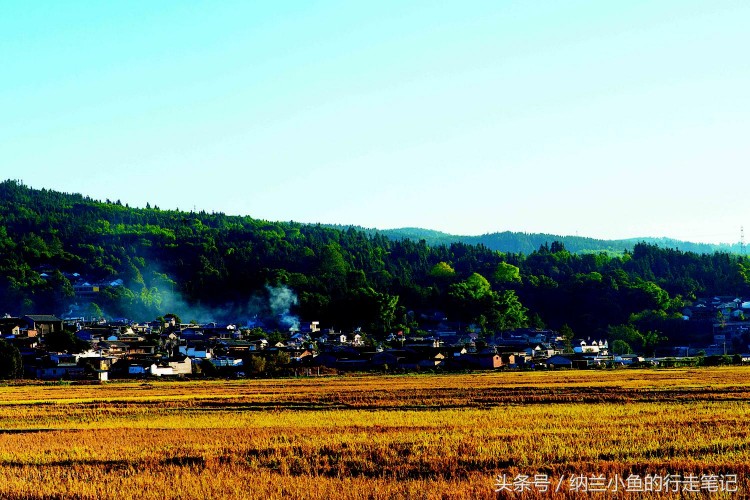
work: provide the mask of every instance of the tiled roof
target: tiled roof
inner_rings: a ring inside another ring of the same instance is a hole
[[[61,322],[62,320],[52,315],[26,315],[25,318],[27,318],[35,322]]]

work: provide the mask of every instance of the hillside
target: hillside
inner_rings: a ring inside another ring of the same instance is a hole
[[[607,252],[620,255],[626,251],[631,252],[637,243],[645,243],[668,249],[674,249],[703,254],[718,252],[741,254],[741,244],[716,244],[698,243],[667,238],[646,237],[615,240],[607,240],[576,236],[566,236],[543,233],[528,233],[507,231],[474,236],[456,235],[428,229],[415,228],[379,229],[340,225],[329,225],[327,226],[344,230],[350,227],[364,232],[369,235],[379,233],[395,240],[404,239],[425,240],[428,245],[449,245],[453,243],[463,243],[471,245],[483,245],[492,250],[504,252],[530,254],[541,246],[556,241],[562,242],[568,251],[575,253],[592,253]]]
[[[630,343],[647,345],[649,331],[658,339],[663,333],[677,342],[705,332],[699,325],[682,321],[681,310],[686,302],[700,296],[749,294],[747,258],[726,253],[700,254],[639,243],[622,256],[606,252],[576,254],[568,250],[565,241],[550,241],[527,253],[497,252],[484,244],[473,245],[462,242],[427,244],[426,240],[394,239],[383,233],[282,222],[273,222],[214,213],[137,208],[44,189],[32,189],[16,181],[0,182],[0,303],[8,313],[65,313],[148,319],[173,311],[185,319],[248,322],[254,318],[271,319],[282,328],[299,318],[342,329],[360,326],[372,335],[436,327],[430,311],[442,311],[449,321],[445,328],[462,328],[472,324],[485,334],[528,325],[559,328],[567,324],[577,336],[612,335],[614,325],[626,325]]]

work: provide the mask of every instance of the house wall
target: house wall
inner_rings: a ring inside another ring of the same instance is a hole
[[[192,373],[192,364],[189,358],[186,358],[183,362],[174,361],[169,363],[169,364],[173,371],[177,375],[188,375]]]
[[[167,367],[160,367],[154,364],[150,368],[150,374],[156,376],[167,376],[175,374],[171,366]]]
[[[82,378],[84,374],[83,368],[75,366],[73,367],[61,367],[40,368],[36,369],[36,377],[40,379],[78,378]]]
[[[483,358],[480,358],[480,365],[484,368],[492,369],[501,367],[503,365],[501,357],[499,355],[495,355],[495,356]]]

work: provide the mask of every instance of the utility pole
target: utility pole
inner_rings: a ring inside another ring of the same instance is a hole
[[[741,226],[741,239],[740,243],[741,249],[741,254],[744,258],[746,252],[745,251],[745,245],[744,230],[744,226]]]

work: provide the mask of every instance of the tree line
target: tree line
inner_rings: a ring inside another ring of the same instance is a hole
[[[681,310],[699,296],[747,294],[750,263],[746,257],[722,252],[700,254],[641,243],[619,255],[606,251],[573,254],[560,240],[547,243],[528,253],[497,252],[482,244],[455,243],[430,245],[424,240],[392,239],[381,233],[290,222],[274,222],[218,213],[163,210],[157,207],[133,208],[116,201],[97,201],[80,195],[33,189],[13,180],[0,183],[0,302],[8,312],[19,314],[47,312],[62,314],[74,299],[72,272],[100,283],[122,278],[123,286],[104,286],[87,309],[90,313],[133,318],[153,318],[169,310],[180,310],[187,319],[199,309],[229,318],[252,311],[269,314],[276,312],[261,299],[271,287],[288,287],[298,297],[291,313],[341,329],[361,327],[374,334],[420,329],[419,312],[441,310],[451,320],[473,325],[484,334],[526,326],[572,329],[579,336],[606,336],[615,326],[628,325],[644,335],[652,331],[675,342],[698,335],[695,324],[682,321]]]

